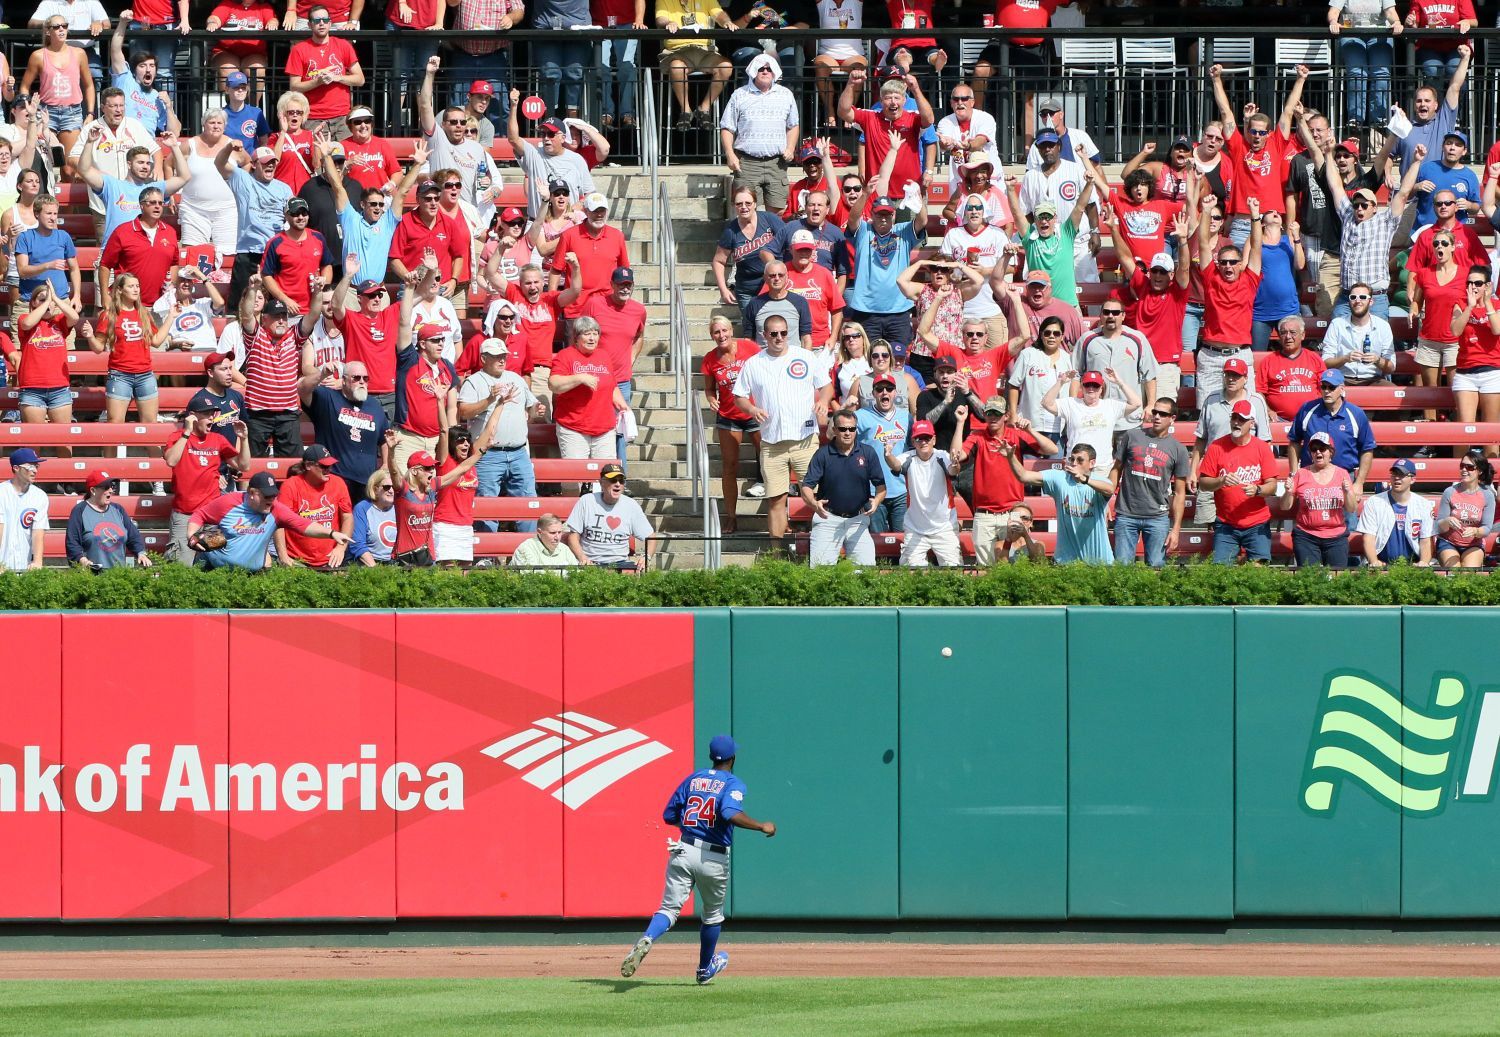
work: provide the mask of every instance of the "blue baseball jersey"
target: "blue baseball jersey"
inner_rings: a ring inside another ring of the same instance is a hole
[[[732,817],[742,812],[746,789],[745,784],[731,772],[706,768],[693,772],[677,788],[663,811],[664,822],[680,827],[683,835],[714,845],[729,847],[732,843],[734,827],[729,823]]]

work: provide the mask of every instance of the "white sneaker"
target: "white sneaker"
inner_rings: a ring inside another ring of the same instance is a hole
[[[160,481],[154,481],[152,484],[152,491],[154,495],[161,496],[165,495],[167,491],[164,482]]]
[[[746,491],[746,496],[753,498],[764,498],[766,493],[764,483],[757,481],[750,486]]]
[[[626,979],[631,978],[652,947],[653,942],[651,938],[643,936],[636,943],[629,954],[625,957],[620,969],[621,976]]]

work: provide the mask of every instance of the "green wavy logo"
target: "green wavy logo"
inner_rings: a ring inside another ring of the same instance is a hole
[[[1332,814],[1340,786],[1351,779],[1389,807],[1417,815],[1435,815],[1443,809],[1448,781],[1455,760],[1460,716],[1466,693],[1463,681],[1450,675],[1437,678],[1431,709],[1422,713],[1403,704],[1397,694],[1364,676],[1347,673],[1330,676],[1315,729],[1302,789],[1302,804],[1318,816]]]

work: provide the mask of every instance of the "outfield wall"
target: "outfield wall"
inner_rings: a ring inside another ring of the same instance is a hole
[[[1259,916],[1500,918],[1500,812],[1492,800],[1500,702],[1494,663],[1500,611],[1441,609],[858,609],[665,612],[37,613],[0,615],[10,678],[0,689],[0,918],[50,920],[644,916],[658,902],[666,838],[659,807],[718,730],[735,734],[751,814],[778,822],[775,840],[740,832],[730,903],[734,916],[824,919],[1224,919]]]

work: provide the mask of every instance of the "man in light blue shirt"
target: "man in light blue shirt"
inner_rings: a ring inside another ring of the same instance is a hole
[[[1001,453],[1008,457],[1013,472],[1023,484],[1038,486],[1056,502],[1058,532],[1053,557],[1059,563],[1081,561],[1093,564],[1114,564],[1114,554],[1108,533],[1107,510],[1115,489],[1113,481],[1093,475],[1096,456],[1094,448],[1087,443],[1076,443],[1072,448],[1060,471],[1033,472],[1025,469],[1009,444],[1002,444]]]
[[[857,442],[870,444],[881,459],[886,482],[886,497],[872,515],[871,531],[877,533],[903,532],[907,501],[907,489],[904,475],[890,467],[886,458],[906,450],[912,420],[910,412],[894,405],[897,386],[895,378],[888,374],[875,376],[873,384],[873,407],[862,407],[857,411],[858,429]]]
[[[910,223],[896,223],[896,201],[884,194],[874,199],[869,220],[862,218],[869,191],[868,186],[851,206],[845,233],[853,245],[855,284],[845,297],[844,320],[859,322],[870,339],[883,338],[893,345],[910,343],[913,332],[910,313],[914,303],[898,288],[897,277],[910,265],[912,253],[924,241],[927,218],[926,194],[921,194],[921,204]]]
[[[414,147],[413,160],[393,193],[389,196],[379,188],[362,188],[358,207],[351,206],[343,176],[334,163],[332,149],[322,149],[323,174],[331,189],[343,236],[346,254],[357,255],[360,268],[368,279],[383,281],[391,252],[391,245],[401,217],[406,195],[421,175],[428,158],[428,147],[420,141]]]
[[[238,164],[247,161],[247,150],[239,141],[233,140],[215,156],[215,166],[233,190],[238,216],[238,233],[235,259],[227,301],[228,312],[235,312],[250,277],[259,271],[265,248],[270,238],[283,229],[285,205],[293,197],[289,185],[275,178],[280,156],[268,147],[259,147],[248,158],[249,173]]]

